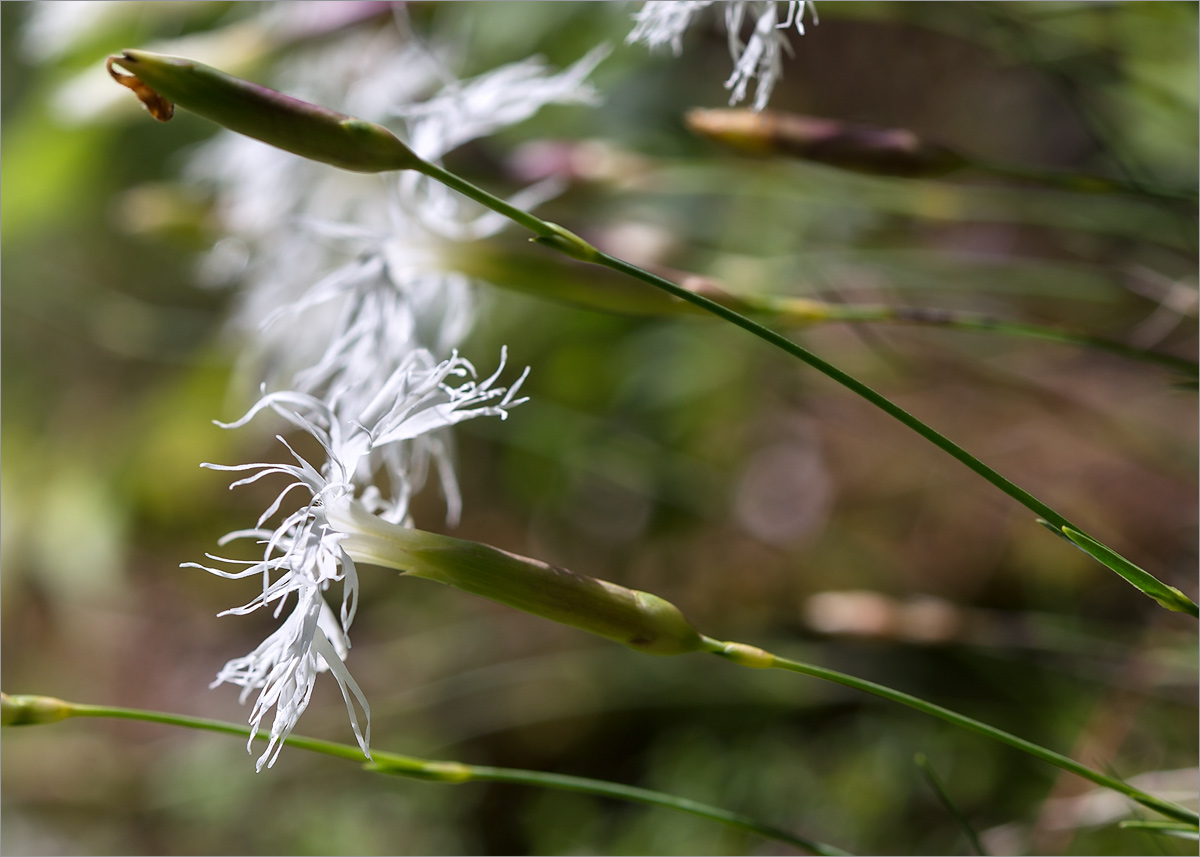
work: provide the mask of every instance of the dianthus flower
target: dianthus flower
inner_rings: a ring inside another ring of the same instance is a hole
[[[806,6],[816,22],[815,4],[806,0],[787,2],[785,16],[780,20],[778,4],[775,0],[734,0],[725,4],[724,20],[734,69],[724,86],[731,91],[730,106],[745,101],[749,82],[756,81],[754,109],[760,111],[764,109],[777,82],[782,75],[782,55],[792,50],[785,33],[794,26],[802,36],[805,31],[803,19]],[[635,26],[626,39],[629,44],[643,42],[653,49],[668,45],[676,56],[682,54],[682,36],[697,15],[716,0],[650,0],[635,15]],[[749,41],[743,42],[740,35],[747,16],[754,21]]]
[[[242,687],[241,701],[260,690],[249,720],[256,732],[269,711],[275,711],[267,749],[257,762],[258,769],[273,764],[284,741],[309,703],[318,672],[331,671],[341,688],[354,732],[364,752],[369,756],[370,714],[367,700],[343,662],[350,648],[349,632],[357,608],[359,587],[356,565],[339,543],[346,537],[346,514],[338,518],[343,529],[331,522],[328,512],[354,502],[391,523],[407,523],[407,488],[401,487],[391,499],[384,499],[369,481],[378,463],[416,439],[462,421],[482,416],[505,417],[508,409],[525,401],[515,397],[525,376],[508,388],[493,386],[504,367],[504,355],[495,374],[477,383],[474,367],[458,355],[434,364],[427,352],[418,352],[381,387],[368,413],[375,417],[370,424],[341,422],[335,410],[315,397],[295,392],[268,393],[242,418],[223,427],[240,427],[268,408],[318,441],[325,459],[319,470],[279,437],[296,463],[205,464],[211,469],[250,474],[232,482],[231,489],[279,474],[291,479],[261,515],[255,528],[230,532],[221,544],[240,538],[256,538],[264,547],[261,561],[239,561],[209,555],[211,561],[244,567],[236,571],[193,563],[186,564],[228,578],[262,577],[263,591],[248,603],[221,614],[245,614],[271,605],[278,617],[294,594],[297,598],[286,621],[253,652],[227,662],[213,684],[232,683]],[[284,516],[274,528],[264,528],[296,488],[306,495],[300,508]],[[341,608],[335,615],[325,598],[334,583],[342,584]],[[364,715],[360,723],[356,703]]]
[[[257,767],[270,766],[309,701],[318,673],[330,671],[340,685],[357,739],[367,753],[370,715],[365,696],[344,665],[359,591],[355,564],[341,545],[354,521],[376,519],[410,528],[409,500],[436,471],[451,523],[458,518],[461,502],[453,467],[449,427],[468,418],[506,415],[525,376],[507,388],[496,386],[507,353],[494,374],[482,381],[456,350],[471,327],[474,314],[470,280],[454,266],[461,243],[496,234],[507,221],[415,174],[363,175],[330,168],[225,132],[193,159],[192,177],[215,187],[217,212],[229,234],[212,259],[235,243],[246,263],[233,274],[243,285],[236,325],[249,340],[248,367],[260,386],[260,400],[233,428],[269,409],[318,441],[325,458],[317,467],[288,446],[294,462],[207,466],[246,474],[234,486],[281,474],[291,480],[252,529],[232,532],[222,542],[249,536],[264,545],[260,561],[210,560],[244,566],[234,571],[198,566],[225,577],[263,577],[263,592],[232,615],[271,607],[284,623],[255,650],[226,664],[214,682],[239,684],[243,701],[259,691],[249,722],[257,728],[273,710],[268,746]],[[395,31],[353,35],[296,59],[277,84],[300,98],[338,107],[390,127],[424,160],[435,162],[460,145],[524,120],[548,104],[589,103],[597,97],[585,79],[608,49],[597,49],[564,71],[553,73],[537,58],[508,65],[468,81],[447,80],[441,57],[413,44],[397,45]],[[529,208],[561,191],[556,183],[542,182],[515,195],[513,203]],[[294,490],[304,498],[300,507],[268,528]],[[341,585],[341,609],[335,612],[326,600],[335,585]],[[341,514],[336,526],[328,513],[352,504],[358,516]]]

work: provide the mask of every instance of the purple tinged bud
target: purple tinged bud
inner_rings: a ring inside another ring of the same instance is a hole
[[[377,172],[415,168],[423,163],[406,145],[384,127],[282,94],[269,88],[240,79],[193,60],[138,50],[129,50],[108,59],[108,70],[115,80],[133,90],[157,119],[168,121],[174,104],[234,131],[308,159],[359,172]],[[128,73],[119,75],[114,66]]]

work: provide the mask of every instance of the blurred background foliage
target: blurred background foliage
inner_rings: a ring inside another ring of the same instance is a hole
[[[456,533],[655,593],[676,602],[702,630],[873,678],[975,716],[1186,801],[1197,797],[1195,622],[1164,611],[1033,521],[1023,508],[850,394],[742,333],[705,318],[607,314],[486,286],[468,355],[487,367],[502,342],[518,365],[531,364],[530,401],[505,421],[470,421],[457,434],[466,514]],[[904,128],[984,160],[1113,176],[1193,194],[1193,201],[1048,190],[1007,181],[881,179],[788,160],[744,158],[686,131],[687,108],[724,106],[730,59],[714,14],[689,31],[681,58],[623,45],[634,3],[407,3],[412,31],[451,50],[463,77],[539,52],[561,67],[604,39],[616,47],[594,75],[603,105],[557,108],[452,155],[450,166],[494,190],[557,173],[572,183],[543,213],[620,256],[721,281],[730,291],[976,311],[1070,327],[1192,358],[1196,357],[1197,7],[1194,3],[824,3],[786,65],[771,108]],[[253,648],[274,624],[269,615],[215,619],[254,589],[180,568],[263,507],[264,491],[227,492],[227,480],[196,465],[274,457],[273,425],[225,433],[209,422],[241,413],[249,395],[230,378],[238,343],[222,329],[231,291],[198,287],[217,232],[204,194],[178,181],[190,147],[215,129],[189,115],[159,127],[115,84],[86,84],[107,52],[185,36],[209,40],[258,80],[341,29],[289,41],[245,34],[259,3],[86,3],[34,27],[35,4],[2,4],[3,446],[3,664],[5,689],[244,721],[233,688],[205,689],[220,664]],[[906,710],[794,676],[750,673],[697,657],[660,661],[434,585],[367,570],[350,666],[372,703],[374,744],[394,751],[616,779],[716,803],[863,853],[964,853],[969,846],[912,761],[924,752],[992,853],[1188,853],[1188,844],[1115,828],[1126,812],[1044,765]],[[343,762],[291,750],[260,776],[237,740],[139,724],[87,721],[3,734],[4,854],[371,853],[784,853],[781,847],[668,812],[510,786],[452,787],[370,776]],[[1196,397],[1160,368],[1055,344],[933,328],[829,325],[793,331],[806,346],[876,387],[1159,576],[1197,597]],[[529,250],[515,228],[462,264],[524,289],[603,287],[602,277]],[[350,741],[334,682],[321,680],[300,732]],[[445,509],[433,490],[414,507],[418,525],[438,530]],[[380,3],[347,28],[395,27],[392,10]]]

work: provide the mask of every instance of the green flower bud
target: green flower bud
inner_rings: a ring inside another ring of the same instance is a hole
[[[413,168],[423,163],[406,145],[384,127],[306,102],[230,75],[193,60],[138,50],[129,50],[108,59],[108,70],[115,80],[133,90],[157,119],[170,120],[175,104],[231,130],[309,159],[358,172],[378,172]],[[128,75],[117,73],[114,66],[122,68]]]
[[[11,695],[0,693],[0,725],[7,726],[35,725],[55,722],[71,716],[72,710],[69,704],[56,698],[32,695]]]
[[[481,544],[404,527],[383,521],[354,501],[331,503],[325,510],[331,524],[346,535],[339,544],[357,561],[394,568],[414,576],[440,582],[499,603],[610,639],[650,654],[671,655],[704,650],[703,639],[675,606],[652,594],[627,588]]]

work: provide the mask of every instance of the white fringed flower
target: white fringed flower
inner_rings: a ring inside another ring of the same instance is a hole
[[[507,410],[526,401],[515,397],[529,369],[509,388],[494,386],[505,364],[505,352],[495,374],[478,383],[473,365],[456,354],[437,364],[427,352],[416,352],[383,383],[363,412],[371,422],[344,423],[331,405],[309,394],[288,391],[265,394],[241,419],[222,427],[240,427],[268,408],[318,440],[326,460],[319,471],[281,438],[296,463],[204,464],[210,469],[249,474],[232,482],[231,489],[277,474],[291,479],[260,517],[255,528],[231,532],[220,543],[253,537],[265,546],[261,561],[238,561],[209,555],[211,561],[243,567],[235,571],[192,563],[185,564],[227,578],[263,577],[262,592],[243,606],[224,611],[221,615],[243,615],[271,605],[279,617],[294,594],[295,604],[281,626],[250,654],[228,661],[213,684],[232,683],[242,687],[241,700],[246,701],[254,690],[260,691],[249,719],[256,732],[271,709],[275,711],[267,747],[256,767],[270,766],[308,704],[318,674],[329,670],[339,683],[357,740],[369,758],[370,712],[367,699],[343,663],[350,647],[349,632],[357,608],[359,587],[356,565],[340,544],[348,533],[330,522],[329,511],[353,502],[393,523],[407,523],[407,504],[411,491],[405,475],[411,471],[415,445],[428,435],[462,421],[482,416],[506,417]],[[375,471],[391,461],[399,474],[391,498],[384,498],[371,483]],[[272,529],[263,528],[296,488],[308,494],[304,504]],[[335,582],[342,584],[341,610],[335,615],[325,596]],[[356,500],[357,485],[368,486]],[[342,513],[338,522],[353,520]]]
[[[645,43],[654,51],[668,44],[676,57],[682,54],[682,37],[696,15],[713,4],[714,0],[648,0],[634,16],[635,26],[626,39],[627,44]]]
[[[320,363],[330,347],[371,314],[341,311],[344,303],[362,306],[367,289],[381,293],[376,301],[388,309],[376,324],[395,349],[425,347],[442,358],[460,344],[470,328],[473,311],[468,279],[454,267],[459,243],[489,237],[507,226],[507,220],[410,171],[393,176],[358,175],[310,163],[236,134],[221,134],[198,154],[191,166],[192,179],[216,185],[218,214],[228,230],[247,245],[251,261],[241,277],[245,286],[234,325],[254,338],[255,373],[274,387],[301,388],[297,376]],[[365,66],[356,57],[328,54],[325,62],[297,63],[280,85],[289,92],[340,108],[356,108],[356,115],[391,126],[421,157],[435,162],[462,144],[526,120],[548,104],[592,104],[598,96],[585,79],[608,51],[601,47],[561,72],[553,73],[537,58],[510,64],[468,81],[452,82],[431,99],[414,99],[423,87],[414,84],[405,95],[385,105],[381,99],[354,98],[345,106],[343,94],[326,93],[323,85],[331,67],[347,62],[362,70],[350,94],[376,88],[395,90],[395,65]],[[512,203],[529,209],[561,192],[561,184],[544,181],[514,196]],[[416,80],[429,85],[428,58],[416,65]],[[401,301],[407,313],[399,327],[392,327]],[[394,48],[406,56],[423,57],[417,49]]]
[[[242,426],[263,410],[273,411],[317,440],[325,456],[319,470],[289,447],[295,463],[268,463],[215,467],[244,474],[233,486],[280,474],[290,481],[250,530],[232,532],[224,539],[255,538],[264,547],[261,561],[210,560],[237,570],[199,566],[224,577],[263,577],[262,594],[227,613],[244,614],[269,606],[277,617],[290,610],[282,625],[253,652],[227,662],[215,682],[239,684],[244,700],[259,692],[250,720],[256,728],[273,711],[270,742],[257,767],[270,766],[309,701],[317,674],[329,670],[339,682],[356,736],[365,753],[369,746],[369,712],[365,698],[344,665],[359,590],[355,565],[340,544],[349,533],[332,523],[330,513],[351,503],[360,517],[410,527],[409,502],[432,470],[438,477],[451,523],[459,517],[461,501],[452,464],[450,427],[468,418],[498,416],[525,400],[516,397],[525,374],[508,388],[495,386],[504,365],[483,381],[456,350],[470,329],[474,314],[471,282],[456,266],[465,242],[493,235],[508,225],[505,219],[411,171],[395,175],[364,175],[329,168],[233,134],[220,134],[192,160],[191,178],[214,187],[218,217],[248,263],[233,275],[243,286],[235,327],[248,339],[248,365],[262,396],[244,417],[226,427]],[[436,162],[460,145],[527,119],[548,104],[592,103],[597,95],[585,79],[608,51],[603,47],[556,74],[537,58],[508,65],[468,81],[447,81],[440,56],[403,40],[399,30],[384,28],[356,34],[295,54],[273,84],[290,94],[390,126],[424,159]],[[527,209],[561,192],[558,184],[543,181],[513,196],[513,203]],[[289,497],[304,494],[304,504],[269,527]],[[341,610],[330,609],[330,591],[341,585]]]
[[[249,245],[251,260],[237,323],[252,335],[251,359],[258,382],[311,395],[335,410],[340,421],[370,423],[374,417],[365,410],[388,379],[411,358],[432,365],[459,346],[473,324],[474,304],[470,279],[454,267],[465,242],[492,236],[508,225],[507,220],[412,172],[385,177],[357,175],[310,163],[243,137],[224,135],[194,162],[194,176],[217,182],[219,207],[228,225]],[[602,47],[556,74],[537,58],[507,65],[468,81],[450,83],[431,99],[391,102],[361,98],[375,71],[354,58],[363,75],[351,89],[362,117],[391,124],[421,157],[435,162],[461,144],[527,119],[547,104],[592,103],[598,96],[585,79],[608,52]],[[449,456],[450,438],[443,432],[423,436],[419,443],[371,456],[372,466],[385,468],[394,491],[419,491],[432,462],[447,503],[447,521],[456,522],[460,504]],[[557,181],[538,183],[512,197],[513,204],[529,209],[562,191]],[[295,64],[290,89],[313,98],[323,94],[324,77],[306,82],[303,64]],[[327,78],[330,67],[352,58],[329,54],[330,62],[316,65]],[[395,91],[395,66],[389,63],[386,83]]]
[[[803,16],[807,6],[816,22],[815,4],[808,0],[787,2],[784,18],[780,21],[778,3],[773,0],[734,0],[725,5],[724,18],[734,70],[724,86],[731,91],[730,106],[746,100],[749,82],[756,81],[754,108],[758,112],[765,108],[776,83],[782,75],[782,54],[792,52],[785,33],[794,26],[802,36],[805,31]],[[635,15],[635,26],[625,41],[630,44],[642,42],[654,50],[668,44],[677,57],[682,51],[682,36],[696,15],[713,4],[714,0],[683,0],[679,2],[653,0],[645,3]],[[754,21],[753,30],[748,40],[743,42],[740,35],[747,16]]]
[[[293,478],[262,514],[255,529],[231,532],[221,540],[221,545],[238,538],[258,538],[265,546],[261,562],[242,562],[209,555],[212,560],[246,567],[234,572],[193,563],[184,564],[227,578],[263,577],[263,591],[245,605],[225,611],[220,615],[240,615],[273,605],[277,617],[294,593],[297,602],[283,625],[250,654],[230,661],[222,668],[212,686],[228,682],[243,687],[240,699],[244,703],[254,689],[260,690],[249,720],[256,733],[269,710],[275,709],[268,746],[257,762],[257,769],[273,764],[284,741],[309,702],[317,674],[328,670],[334,673],[345,699],[354,731],[365,754],[369,755],[369,707],[362,692],[343,664],[350,645],[347,633],[353,621],[358,599],[358,581],[354,563],[338,544],[343,535],[329,525],[323,512],[331,502],[354,492],[348,478],[356,460],[352,446],[337,442],[326,432],[290,412],[277,400],[266,403],[293,421],[305,426],[324,448],[328,459],[322,473],[288,447],[296,464],[261,463],[229,466],[205,464],[207,468],[252,474],[232,482],[231,489],[275,474]],[[262,527],[277,512],[287,496],[296,488],[307,490],[309,498],[301,508],[285,517],[273,531]],[[325,599],[325,593],[335,581],[343,584],[340,617],[333,614]],[[366,728],[360,728],[354,701],[364,710]],[[358,442],[358,457],[366,453],[367,443]],[[262,408],[258,405],[244,420]]]

